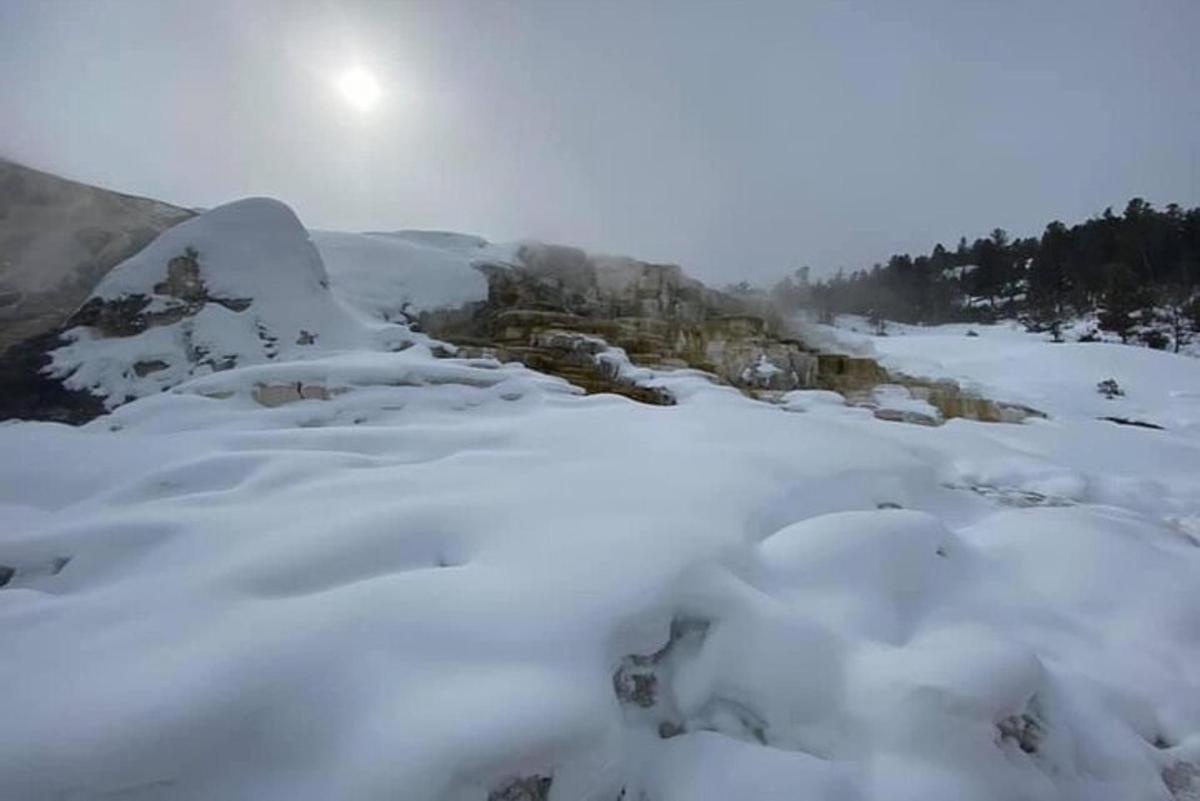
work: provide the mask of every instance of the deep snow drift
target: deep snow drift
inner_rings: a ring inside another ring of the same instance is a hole
[[[171,361],[177,386],[149,391],[117,369],[153,351],[164,362],[184,351],[143,336],[182,337],[183,320],[128,338],[76,342],[67,355],[119,391],[148,395],[78,429],[34,422],[0,424],[0,566],[0,706],[0,795],[17,799],[573,799],[1088,800],[1197,798],[1200,781],[1200,372],[1196,361],[1129,347],[1055,345],[994,328],[973,339],[952,328],[856,341],[915,374],[953,374],[1039,407],[1051,417],[1018,425],[951,420],[937,429],[882,421],[826,392],[791,392],[780,406],[758,402],[685,371],[642,376],[671,387],[680,404],[657,408],[606,395],[582,396],[563,381],[494,361],[439,358],[427,338],[359,313],[344,302],[370,286],[419,287],[402,275],[370,276],[370,258],[329,272],[277,205],[259,200],[206,213],[192,232],[223,231],[196,244],[211,294],[253,300],[243,311],[203,306],[189,334],[227,342],[240,366],[217,373]],[[120,271],[105,292],[142,292],[189,241],[182,225]],[[264,407],[255,388],[290,383],[324,387],[319,397]],[[1096,420],[1107,411],[1164,425],[1158,431]],[[1094,387],[1112,376],[1127,394],[1109,402]],[[282,347],[265,353],[254,322],[270,327]],[[381,256],[379,271],[412,263]],[[342,245],[319,234],[326,255]]]

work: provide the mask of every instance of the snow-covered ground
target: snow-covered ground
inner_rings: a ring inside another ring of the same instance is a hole
[[[886,336],[866,336],[869,327],[861,320],[847,316],[837,327],[817,326],[824,339],[841,344],[849,352],[875,354],[887,367],[916,376],[955,379],[993,399],[1022,403],[1061,417],[1086,417],[1119,416],[1161,424],[1177,432],[1200,435],[1200,361],[1166,352],[1108,342],[1052,342],[1048,333],[1029,333],[1015,320],[994,325],[963,324],[916,326],[888,323]],[[1109,399],[1096,391],[1098,382],[1113,378],[1125,395]]]
[[[557,801],[786,799],[955,801],[1193,799],[1200,791],[1200,372],[1194,360],[1118,345],[1055,345],[1003,328],[905,330],[880,339],[827,331],[914,374],[957,377],[1051,415],[1018,425],[952,420],[936,428],[881,421],[826,392],[796,392],[772,406],[688,373],[643,376],[671,387],[680,404],[658,408],[607,395],[583,396],[558,379],[486,360],[439,359],[422,336],[374,322],[367,338],[317,342],[153,393],[81,428],[25,422],[0,424],[0,564],[14,568],[0,592],[0,797],[18,799],[553,799]],[[367,259],[347,271],[327,265],[335,305],[373,285],[419,285],[371,275]],[[326,388],[320,398],[268,407],[254,401],[255,387],[308,383]],[[1164,431],[1115,424],[1095,418],[1118,415],[1164,425]],[[1106,401],[1094,385],[1111,376],[1127,395]],[[318,273],[308,301],[330,310]]]

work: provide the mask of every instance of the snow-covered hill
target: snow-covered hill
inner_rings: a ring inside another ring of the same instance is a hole
[[[463,268],[482,245],[465,240],[315,234],[315,250],[286,206],[256,199],[220,208],[169,232],[97,290],[98,305],[137,298],[147,328],[130,336],[81,336],[54,359],[79,382],[142,397],[80,428],[21,421],[1,426],[0,501],[0,797],[19,799],[468,799],[494,801],[781,799],[954,801],[1192,799],[1200,793],[1200,388],[1193,360],[1138,349],[1085,351],[989,330],[974,338],[952,328],[861,341],[904,370],[968,380],[1049,413],[1016,426],[955,419],[935,428],[883,421],[827,392],[796,391],[769,405],[687,371],[642,373],[643,380],[669,387],[679,403],[668,408],[575,391],[564,381],[491,359],[458,359],[390,317],[402,303],[477,293]],[[1161,431],[1095,419],[1107,410],[1164,426]],[[1094,384],[1114,376],[1127,391],[1123,400],[1100,398]],[[216,373],[193,356],[197,346],[237,364]],[[151,359],[168,365],[140,377],[135,364]]]

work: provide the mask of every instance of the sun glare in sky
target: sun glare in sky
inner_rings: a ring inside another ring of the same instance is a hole
[[[375,107],[381,97],[382,91],[378,80],[372,73],[360,67],[352,67],[344,70],[337,79],[337,87],[344,101],[350,106],[360,112],[366,112]]]

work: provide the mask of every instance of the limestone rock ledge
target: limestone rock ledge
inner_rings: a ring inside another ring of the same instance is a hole
[[[417,322],[432,335],[465,348],[468,353],[486,351],[565,378],[591,391],[614,391],[631,396],[643,393],[613,380],[593,358],[602,347],[621,348],[635,365],[664,369],[688,367],[703,370],[738,388],[783,391],[815,385],[818,359],[778,318],[686,276],[678,266],[651,264],[623,258],[592,256],[572,247],[528,244],[518,251],[516,263],[480,265],[488,280],[488,300],[469,309],[421,314]]]

